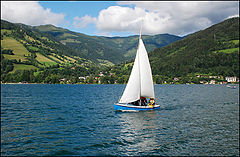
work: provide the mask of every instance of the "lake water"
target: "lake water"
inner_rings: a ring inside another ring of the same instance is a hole
[[[157,103],[161,105],[161,109],[154,111],[128,112],[114,112],[113,103],[118,101],[126,85],[60,85],[38,84],[1,84],[1,155],[16,155],[20,156],[29,155],[37,155],[58,156],[62,155],[75,156],[81,156],[118,155],[122,156],[133,155],[141,156],[142,155],[166,155],[170,156],[181,155],[204,155],[217,156],[228,155],[239,156],[239,84],[236,89],[227,88],[226,85],[155,85],[155,92]]]

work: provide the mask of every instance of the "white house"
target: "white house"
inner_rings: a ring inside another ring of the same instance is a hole
[[[79,79],[81,79],[85,80],[87,78],[80,76]]]
[[[175,81],[179,81],[179,78],[175,77],[174,80]]]
[[[233,77],[225,77],[225,80],[228,82],[237,82],[237,77],[235,76]]]
[[[215,80],[211,80],[209,84],[215,84],[217,82]]]

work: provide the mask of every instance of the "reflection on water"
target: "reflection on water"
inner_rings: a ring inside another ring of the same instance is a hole
[[[121,123],[120,135],[118,136],[118,140],[123,140],[126,145],[118,147],[119,151],[123,152],[127,152],[126,153],[122,155],[131,155],[133,151],[134,152],[142,153],[145,152],[149,152],[149,153],[153,151],[157,145],[156,136],[158,133],[155,132],[160,128],[158,128],[159,126],[156,122],[156,111],[141,111],[135,113],[115,112],[117,113]]]

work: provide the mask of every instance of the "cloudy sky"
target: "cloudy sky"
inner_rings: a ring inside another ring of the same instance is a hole
[[[127,36],[135,34],[139,34],[141,23],[143,27],[143,34],[153,35],[158,34],[167,33],[181,36],[201,30],[231,17],[239,16],[239,1],[209,1],[211,2],[203,1],[175,1],[177,2],[169,1],[140,1],[136,2],[132,1],[75,1],[25,1],[15,1],[1,1],[1,18],[10,22],[17,23],[22,23],[34,26],[39,25],[50,24],[68,29],[74,31],[90,35],[119,36]]]

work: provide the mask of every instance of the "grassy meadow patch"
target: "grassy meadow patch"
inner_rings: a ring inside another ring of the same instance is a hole
[[[32,65],[20,64],[13,64],[14,66],[14,68],[12,72],[10,73],[13,73],[18,70],[29,70],[38,69],[38,68]]]
[[[54,56],[50,55],[49,56],[50,58],[60,63],[64,63],[65,62],[61,60]]]
[[[65,55],[63,56],[65,57],[71,62],[76,62],[76,60],[72,58]]]
[[[239,52],[239,48],[229,48],[231,49],[218,50],[218,52],[227,53],[233,53],[237,51],[238,52]]]
[[[18,59],[16,60],[22,59],[20,60],[25,61],[27,60],[25,56],[31,55],[30,54],[30,52],[20,43],[16,40],[12,38],[8,37],[4,37],[2,41],[1,39],[1,46],[6,49],[10,49],[13,50],[14,55],[8,55],[4,54],[4,58],[5,56],[6,58],[11,60],[14,59]]]
[[[37,61],[45,65],[46,66],[56,65],[57,63],[50,59],[46,57],[39,53],[36,53],[37,57],[36,58]]]

